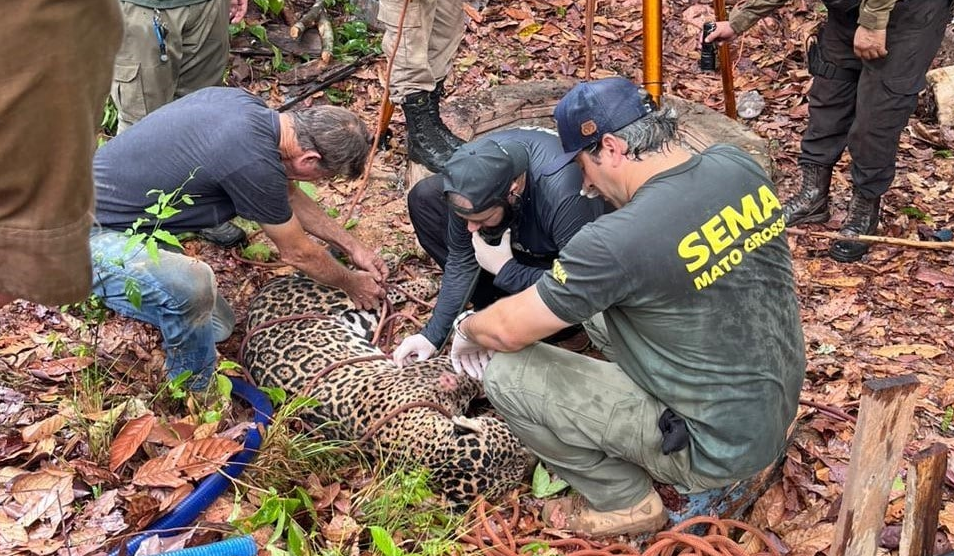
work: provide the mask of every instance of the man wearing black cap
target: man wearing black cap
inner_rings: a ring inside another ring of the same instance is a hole
[[[451,357],[456,371],[483,378],[486,394],[517,436],[579,494],[546,503],[541,516],[548,525],[596,536],[651,532],[663,527],[669,518],[652,481],[670,484],[683,494],[724,487],[757,474],[783,454],[787,429],[794,417],[805,368],[804,348],[781,207],[769,178],[751,158],[735,147],[719,144],[695,155],[675,144],[676,119],[673,110],[656,108],[641,88],[620,77],[579,84],[558,103],[555,115],[566,155],[557,164],[576,158],[583,171],[585,192],[599,194],[617,207],[576,234],[536,285],[476,313],[466,311],[457,317]],[[594,359],[536,342],[556,330],[584,321],[610,362]]]
[[[480,309],[501,297],[521,291],[535,283],[557,256],[559,251],[581,227],[603,213],[604,202],[581,195],[582,174],[576,164],[563,164],[546,174],[541,171],[564,154],[559,139],[551,130],[521,128],[499,131],[462,146],[448,161],[443,173],[426,178],[412,188],[408,200],[410,217],[421,245],[444,270],[441,288],[432,317],[422,331],[405,339],[395,351],[394,360],[398,365],[429,358],[445,341],[455,317],[470,300]]]

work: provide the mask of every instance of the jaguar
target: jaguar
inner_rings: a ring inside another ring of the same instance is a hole
[[[533,457],[488,405],[479,403],[482,391],[480,383],[464,375],[454,374],[448,356],[440,356],[399,368],[370,340],[378,320],[376,313],[357,310],[343,291],[323,285],[300,275],[288,275],[269,281],[250,303],[243,353],[245,366],[259,386],[282,387],[288,394],[314,397],[320,404],[303,417],[331,439],[359,442],[366,453],[391,465],[411,463],[427,469],[434,489],[456,504],[469,504],[479,495],[494,497],[521,482],[533,464]],[[485,408],[472,414],[472,407]]]

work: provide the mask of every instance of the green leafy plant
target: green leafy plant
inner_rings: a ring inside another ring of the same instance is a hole
[[[186,386],[188,381],[193,375],[192,371],[187,370],[172,378],[168,381],[164,383],[160,393],[163,391],[167,392],[169,396],[172,400],[184,400],[188,395],[188,390]]]
[[[310,497],[304,489],[296,487],[291,496],[280,496],[274,489],[270,489],[262,498],[258,508],[252,515],[232,522],[247,535],[265,526],[272,526],[272,532],[264,547],[274,556],[304,556],[314,553],[310,536],[294,517],[303,508],[312,518],[313,523],[317,517]],[[280,545],[280,541],[285,538],[284,549]]]
[[[265,15],[275,15],[280,14],[284,6],[284,0],[254,0],[255,3]]]
[[[932,220],[930,216],[922,211],[916,207],[912,206],[901,207],[901,212],[906,215],[917,220],[925,222],[929,222]]]
[[[424,469],[395,465],[395,470],[382,475],[385,464],[379,464],[377,477],[359,495],[356,504],[360,510],[357,515],[362,515],[372,534],[372,540],[382,554],[393,554],[421,556],[436,556],[460,552],[455,533],[463,518],[450,512],[433,493],[429,486],[429,473]],[[388,538],[403,538],[401,545],[407,544],[407,550],[388,543]],[[375,527],[380,529],[375,538],[373,531]],[[392,552],[398,548],[401,552]]]
[[[954,424],[954,406],[948,406],[945,410],[945,412],[939,427],[941,431],[946,433],[951,432],[952,428],[952,424]]]
[[[183,249],[177,237],[161,227],[163,223],[181,212],[178,204],[194,205],[194,196],[183,193],[184,186],[193,179],[199,168],[195,168],[180,186],[168,193],[155,189],[148,191],[146,196],[157,195],[157,201],[143,210],[152,217],[139,217],[124,233],[128,238],[123,250],[123,258],[144,248],[149,257],[155,264],[159,264],[159,248],[161,244]],[[124,284],[124,294],[134,307],[141,309],[142,296],[138,282],[133,278],[128,278]],[[121,267],[125,265],[125,261],[121,258],[114,263]]]
[[[102,131],[109,136],[115,136],[118,128],[118,109],[115,105],[111,97],[107,97],[104,105],[103,116],[100,125]]]
[[[274,261],[277,257],[275,251],[267,245],[262,243],[251,243],[243,248],[242,247],[241,254],[242,258],[253,261],[264,262]]]
[[[324,91],[325,97],[334,104],[346,105],[352,102],[354,96],[352,91],[334,87],[330,87]]]
[[[302,433],[301,415],[311,414],[319,404],[315,398],[304,396],[289,397],[281,388],[262,388],[276,407],[270,424],[264,435],[258,458],[261,471],[251,471],[249,481],[255,484],[276,488],[278,492],[285,492],[294,482],[303,482],[311,474],[326,475],[347,460],[347,444],[322,438],[320,427]]]
[[[948,149],[939,149],[934,152],[934,156],[938,158],[943,158],[947,159],[954,158],[954,150]]]
[[[371,33],[366,23],[359,20],[347,21],[335,29],[335,44],[333,48],[333,55],[337,58],[343,58],[359,56],[370,54],[381,54],[380,39]]]
[[[383,527],[372,525],[369,528],[373,543],[375,547],[384,556],[404,556],[405,552],[397,545],[391,535]]]
[[[552,481],[548,471],[544,467],[542,463],[538,463],[533,475],[532,482],[531,491],[534,497],[539,498],[546,498],[554,495],[567,488],[569,484],[562,480]]]
[[[296,181],[296,184],[300,190],[306,194],[311,200],[317,201],[319,197],[320,193],[317,187],[314,183],[310,182],[300,181]]]

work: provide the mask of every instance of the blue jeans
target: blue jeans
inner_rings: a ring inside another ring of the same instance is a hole
[[[92,254],[93,282],[92,293],[102,298],[106,306],[120,314],[149,323],[159,328],[162,333],[166,358],[165,367],[170,379],[188,370],[193,373],[189,386],[193,389],[205,389],[216,366],[215,343],[226,340],[234,330],[235,318],[231,307],[218,292],[214,273],[207,264],[170,249],[160,249],[158,265],[140,246],[125,255],[123,251],[128,239],[123,233],[94,226],[90,234],[90,246]],[[127,279],[135,280],[142,297],[140,309],[133,306],[125,292]]]

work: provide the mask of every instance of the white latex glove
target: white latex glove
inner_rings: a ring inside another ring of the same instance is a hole
[[[455,333],[451,350],[451,359],[454,370],[459,374],[464,373],[477,380],[482,380],[483,374],[491,358],[495,352],[487,349],[466,338],[459,333]]]
[[[394,352],[392,357],[393,361],[399,368],[411,363],[423,361],[430,358],[435,352],[436,348],[426,337],[421,334],[415,334],[404,339]]]
[[[472,233],[472,243],[474,250],[476,259],[480,267],[494,275],[498,274],[500,270],[513,256],[510,241],[511,231],[507,229],[502,236],[500,243],[496,246],[492,246],[486,243],[477,231]]]

